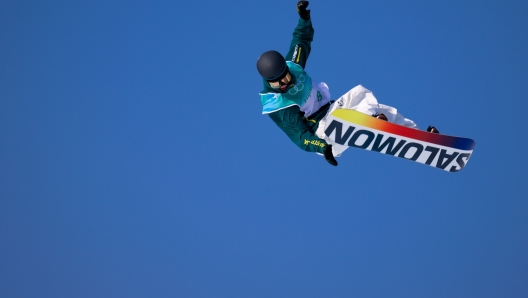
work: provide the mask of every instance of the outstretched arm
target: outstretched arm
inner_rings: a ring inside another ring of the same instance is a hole
[[[304,69],[309,55],[311,51],[311,42],[313,41],[314,31],[311,20],[310,15],[310,10],[305,10],[308,5],[308,1],[299,1],[297,5],[297,9],[299,13],[300,17],[298,24],[294,31],[292,41],[290,45],[289,51],[285,57],[286,61],[291,61],[300,65]]]
[[[284,131],[288,136],[297,146],[306,151],[323,153],[327,143],[323,140],[318,138],[314,133],[311,128],[307,126],[298,106],[292,106],[269,114],[270,118],[278,125],[280,129]]]

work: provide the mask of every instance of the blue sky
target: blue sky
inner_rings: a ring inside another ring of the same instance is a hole
[[[0,11],[0,297],[528,297],[528,192],[525,119],[528,91],[527,1],[310,1],[315,35],[306,69],[315,79],[328,83],[334,100],[359,83],[372,90],[380,102],[393,106],[423,128],[433,124],[446,134],[470,137],[478,144],[466,168],[458,173],[449,173],[389,156],[355,149],[346,150],[338,167],[331,167],[319,156],[301,151],[260,110],[261,81],[254,65],[260,53],[273,49],[286,53],[297,19],[294,1],[64,1],[38,2],[5,0]]]

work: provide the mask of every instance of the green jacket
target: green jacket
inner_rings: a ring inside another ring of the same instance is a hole
[[[315,135],[320,120],[325,116],[329,107],[329,103],[310,116],[310,119],[305,118],[299,107],[295,105],[290,107],[273,112],[268,114],[271,119],[277,124],[279,128],[285,132],[288,136],[297,146],[306,151],[323,153],[325,147],[327,143]],[[309,55],[311,51],[311,43],[313,39],[314,31],[312,26],[311,19],[307,20],[300,18],[297,26],[294,31],[292,41],[290,45],[289,51],[285,57],[286,61],[291,61],[299,65],[304,69]],[[272,89],[267,81],[263,80],[264,89],[260,93],[277,93]]]

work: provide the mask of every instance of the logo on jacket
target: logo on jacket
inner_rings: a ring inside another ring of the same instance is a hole
[[[288,92],[289,94],[294,95],[303,90],[304,88],[304,83],[306,79],[303,73],[296,78],[296,80],[295,84]]]

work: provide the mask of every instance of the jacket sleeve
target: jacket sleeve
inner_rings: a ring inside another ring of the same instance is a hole
[[[280,129],[284,131],[288,136],[297,146],[306,151],[323,153],[324,149],[327,144],[324,140],[320,139],[316,136],[311,128],[307,126],[298,106],[293,106],[268,114],[271,119],[278,125]]]
[[[289,51],[285,57],[286,61],[291,61],[300,65],[304,69],[309,55],[311,51],[311,42],[313,41],[314,31],[312,26],[311,17],[308,21],[301,18],[299,18],[298,24],[294,31],[292,40],[290,46]]]

